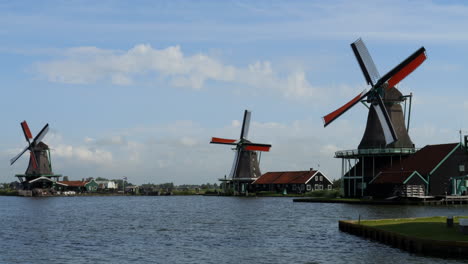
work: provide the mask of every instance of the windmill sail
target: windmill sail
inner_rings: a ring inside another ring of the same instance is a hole
[[[354,98],[344,105],[336,110],[323,117],[324,124],[324,128],[325,127],[347,111],[360,101],[365,97],[366,97],[368,93],[367,90],[365,90],[362,92]]]
[[[367,84],[373,86],[380,79],[380,75],[369,53],[367,48],[361,38],[351,44],[352,49],[354,53],[366,80]]]
[[[397,136],[390,118],[387,112],[384,104],[380,96],[377,99],[377,104],[373,104],[372,106],[374,107],[384,134],[386,145],[387,145],[394,142],[398,140]]]
[[[244,114],[243,123],[242,127],[241,134],[240,138],[243,139],[247,139],[248,137],[249,128],[250,124],[251,115],[251,111],[245,110]]]
[[[34,138],[33,137],[28,125],[26,121],[22,121],[21,125],[25,138],[28,143],[24,150],[10,160],[10,165],[12,165],[27,151],[25,150],[30,150],[30,159],[34,168],[37,168],[38,166],[37,158],[34,149],[37,145],[39,143],[40,143],[47,133],[49,129],[49,125],[47,124],[43,127],[36,137],[35,137],[31,143],[30,139]]]
[[[372,86],[369,92],[363,92],[338,109],[323,117],[325,127],[335,120],[355,105],[360,101],[366,98],[371,104],[371,112],[375,113],[383,133],[386,145],[390,144],[398,140],[397,134],[392,122],[392,118],[388,114],[386,106],[381,97],[385,97],[385,93],[391,89],[423,63],[426,58],[425,49],[423,46],[415,52],[397,66],[382,77],[381,77],[362,39],[359,39],[350,45],[355,55],[367,83]],[[368,140],[368,142],[378,142],[375,140]],[[409,137],[405,136],[408,140],[404,140],[410,142]],[[402,129],[398,128],[401,134]]]
[[[248,140],[247,139],[249,131],[251,116],[251,111],[245,109],[244,114],[243,121],[239,140],[213,137],[210,143],[215,144],[221,144],[234,145],[236,146],[235,150],[236,152],[230,174],[230,179],[241,180],[250,179],[258,177],[260,174],[259,164],[257,156],[257,151],[268,152],[272,146],[268,144],[255,143]]]

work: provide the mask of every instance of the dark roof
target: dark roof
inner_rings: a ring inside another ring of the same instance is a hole
[[[295,171],[273,172],[268,172],[259,177],[253,184],[304,184],[308,182],[317,172],[316,170],[310,170],[306,171]]]
[[[42,142],[37,143],[35,147],[34,146],[34,150],[38,151],[39,150],[45,150],[49,149],[49,146],[43,142],[41,141]]]
[[[376,184],[385,183],[402,183],[415,171],[393,171],[391,172],[381,172],[378,176],[372,183],[378,183]]]
[[[64,184],[71,187],[83,187],[89,182],[83,181],[58,181],[59,183]]]
[[[418,151],[414,154],[402,160],[401,163],[396,163],[391,167],[383,170],[372,183],[403,183],[415,170],[424,177],[425,177],[455,148],[460,144],[458,143],[452,143],[450,144],[428,145]]]

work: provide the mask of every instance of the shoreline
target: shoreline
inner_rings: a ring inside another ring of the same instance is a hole
[[[372,226],[361,224],[364,220],[359,221],[355,220],[339,220],[339,229],[340,231],[384,244],[412,253],[428,256],[446,258],[466,258],[468,251],[468,241],[431,239],[414,236],[393,231],[385,230],[376,226]],[[422,218],[411,218],[409,219],[391,219],[394,220],[402,220],[407,221],[401,223],[409,223],[416,224],[418,219],[424,219]],[[458,228],[458,225],[453,225],[452,229]],[[367,222],[372,222],[373,220],[367,220]],[[381,220],[374,220],[377,221],[383,221]],[[446,228],[450,231],[449,227]]]

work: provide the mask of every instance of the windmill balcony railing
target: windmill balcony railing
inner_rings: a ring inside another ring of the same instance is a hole
[[[373,149],[364,149],[344,150],[335,152],[335,158],[357,157],[362,156],[383,155],[407,155],[412,154],[418,151],[420,149],[416,148],[375,148]]]

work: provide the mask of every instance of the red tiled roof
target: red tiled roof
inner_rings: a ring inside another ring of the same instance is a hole
[[[373,183],[403,183],[415,170],[424,177],[430,173],[454,148],[458,146],[458,143],[452,143],[450,144],[428,145],[418,151],[414,154],[406,158],[399,163],[394,164],[393,166],[382,171],[380,175],[375,179]]]
[[[83,181],[58,181],[59,183],[64,184],[71,187],[83,187],[89,182]]]
[[[269,172],[264,174],[256,180],[253,184],[304,184],[310,180],[311,178],[317,171],[313,170],[306,171],[296,171],[274,172]]]

